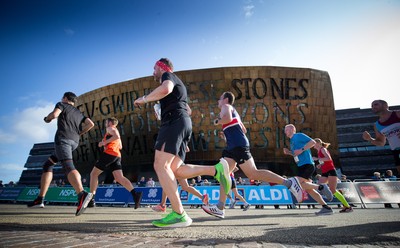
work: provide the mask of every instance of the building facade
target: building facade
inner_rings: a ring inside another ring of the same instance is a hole
[[[219,113],[217,101],[224,91],[231,91],[236,97],[234,105],[247,129],[247,135],[250,141],[252,154],[259,168],[267,168],[279,174],[290,176],[296,173],[296,165],[291,157],[283,154],[283,148],[290,144],[284,133],[284,126],[289,123],[295,124],[298,132],[303,132],[313,137],[318,137],[331,143],[331,154],[336,162],[338,158],[338,146],[336,130],[336,114],[334,108],[333,96],[330,78],[328,72],[312,69],[262,66],[252,67],[229,67],[184,71],[176,72],[188,89],[189,104],[192,109],[193,132],[189,147],[191,151],[187,155],[186,163],[203,164],[214,164],[220,157],[225,144],[218,136],[221,126],[214,126],[213,121]],[[134,100],[150,92],[159,85],[151,76],[109,85],[92,91],[79,96],[77,107],[97,125],[81,138],[80,146],[74,153],[76,165],[82,175],[88,175],[101,152],[97,145],[104,135],[104,120],[110,117],[116,117],[120,122],[118,126],[124,147],[122,151],[122,161],[124,173],[130,180],[135,181],[142,175],[154,175],[153,163],[154,155],[153,146],[161,123],[156,119],[153,108],[154,102],[149,103],[139,109],[133,105]]]

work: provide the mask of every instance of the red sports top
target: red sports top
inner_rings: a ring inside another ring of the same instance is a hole
[[[322,173],[326,173],[327,172],[335,169],[334,165],[332,160],[327,160],[329,161],[323,161],[325,162],[321,165],[321,169]],[[322,154],[322,150],[321,148],[318,152],[318,156],[319,160],[321,158],[325,158],[323,152]],[[328,150],[325,151],[329,154],[330,154]]]

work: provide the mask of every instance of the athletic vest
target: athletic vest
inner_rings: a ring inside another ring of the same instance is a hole
[[[397,115],[395,111],[394,110],[388,120],[381,122],[378,120],[375,124],[377,130],[385,136],[391,148],[391,150],[396,150],[400,149],[400,137],[399,139],[398,135],[400,132],[400,119]]]
[[[227,150],[231,150],[236,147],[247,147],[249,146],[249,142],[247,138],[240,125],[241,121],[239,115],[235,109],[233,107],[232,116],[232,121],[226,124],[222,125],[223,131],[226,138],[227,144]]]
[[[121,140],[117,139],[105,145],[104,150],[105,153],[118,157],[121,157],[120,146],[120,141]],[[104,141],[112,137],[113,136],[107,133],[104,137],[103,140]]]
[[[327,172],[335,169],[334,165],[332,160],[327,160],[329,161],[322,161],[324,162],[321,166],[321,171],[322,173],[326,173]],[[324,153],[323,155],[322,150],[321,148],[318,152],[318,158],[324,158]],[[329,151],[326,152],[329,154]]]

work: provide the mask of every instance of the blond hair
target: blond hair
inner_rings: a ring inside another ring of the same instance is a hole
[[[330,143],[323,142],[320,138],[315,138],[314,141],[322,146],[322,147],[327,148],[330,146]]]

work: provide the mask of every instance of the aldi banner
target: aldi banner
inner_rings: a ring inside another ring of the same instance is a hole
[[[400,203],[400,181],[373,181],[369,182],[358,182],[354,183],[362,200],[365,204],[372,203]]]
[[[292,204],[293,200],[290,192],[285,186],[279,185],[271,186],[267,185],[253,186],[242,186],[238,185],[237,188],[238,192],[245,198],[247,202],[253,205],[281,205]],[[197,186],[196,189],[200,191],[201,195],[207,193],[209,196],[209,200],[210,204],[214,204],[218,203],[220,191],[220,186]],[[180,195],[182,204],[191,205],[201,205],[202,201],[198,197],[187,192],[179,188]],[[238,202],[237,206],[238,205],[242,205],[242,202]],[[230,196],[233,196],[232,192]],[[229,202],[229,199],[226,200]]]

